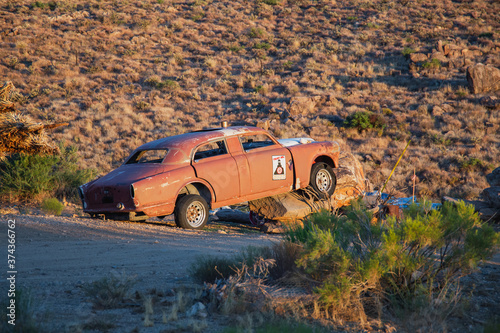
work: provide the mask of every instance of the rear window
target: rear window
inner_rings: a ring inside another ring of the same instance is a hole
[[[169,150],[165,149],[156,149],[154,150],[144,150],[136,152],[127,162],[126,164],[153,163],[162,163],[166,156]]]

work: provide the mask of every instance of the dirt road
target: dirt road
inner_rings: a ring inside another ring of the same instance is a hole
[[[16,288],[29,289],[34,299],[35,315],[44,322],[50,322],[50,331],[73,331],[95,314],[80,288],[82,284],[100,279],[114,272],[136,277],[137,282],[133,289],[143,291],[154,288],[166,290],[190,282],[187,269],[199,255],[232,255],[249,245],[257,246],[269,244],[274,241],[279,241],[280,236],[266,235],[249,226],[217,223],[205,231],[190,231],[177,228],[171,220],[149,223],[138,223],[96,220],[87,218],[54,217],[19,215],[0,215],[1,250],[7,251],[7,238],[8,220],[15,221],[16,243]],[[2,294],[9,288],[6,283],[7,261],[2,261],[2,280],[0,287]],[[126,320],[122,319],[124,331],[130,331]],[[157,328],[148,328],[147,332],[155,332]],[[142,329],[140,319],[136,324]]]
[[[281,236],[262,234],[254,227],[234,223],[214,222],[204,231],[190,231],[177,228],[172,220],[138,223],[96,220],[87,218],[49,217],[41,215],[11,215],[0,215],[0,251],[5,251],[2,256],[0,289],[2,301],[9,290],[7,261],[8,229],[15,220],[15,246],[16,290],[29,290],[33,298],[32,315],[41,326],[43,332],[174,332],[183,331],[218,332],[226,325],[235,325],[215,315],[195,320],[186,316],[185,308],[178,319],[166,322],[165,315],[172,307],[173,289],[185,285],[192,285],[187,270],[197,257],[203,255],[231,256],[249,245],[258,246],[280,241]],[[468,305],[447,321],[449,332],[478,331],[488,323],[492,322],[500,310],[500,290],[497,285],[500,275],[500,252],[484,264],[481,270],[464,278],[462,286]],[[130,306],[107,309],[95,309],[81,286],[115,273],[135,278],[136,284],[131,288],[130,293],[139,295]],[[155,312],[151,317],[154,324],[151,328],[144,325],[144,295],[156,297]]]

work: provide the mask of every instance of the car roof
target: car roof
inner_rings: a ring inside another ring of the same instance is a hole
[[[267,132],[260,128],[251,126],[229,126],[231,127],[219,128],[213,128],[172,136],[160,139],[144,144],[137,148],[137,150],[176,148],[183,150],[189,149],[190,150],[194,147],[202,143],[221,138],[237,135],[267,133]]]

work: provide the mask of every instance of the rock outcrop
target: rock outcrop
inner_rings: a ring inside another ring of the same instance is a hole
[[[489,174],[486,177],[487,181],[490,185],[491,186],[500,186],[500,167],[498,167]]]

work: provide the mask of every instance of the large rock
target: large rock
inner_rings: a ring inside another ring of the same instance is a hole
[[[490,65],[484,65],[480,63],[469,67],[468,66],[466,75],[470,91],[475,94],[480,93],[494,92],[500,90],[500,69],[497,68]]]
[[[413,62],[417,63],[424,62],[428,60],[428,56],[422,53],[413,53],[411,54],[410,55],[410,60]]]
[[[337,179],[337,186],[332,198],[332,203],[335,209],[348,205],[350,201],[362,195],[364,191],[368,191],[367,185],[362,166],[358,159],[353,154],[347,153],[341,153],[339,159],[339,168],[334,169]]]
[[[351,153],[341,153],[339,160],[339,168],[334,169],[337,179],[337,186],[335,192],[330,199],[318,200],[308,193],[308,191],[297,191],[291,192],[256,200],[249,201],[249,209],[268,219],[277,221],[286,222],[302,219],[310,214],[323,208],[327,209],[338,208],[349,204],[351,200],[355,199],[362,195],[366,188],[366,182],[361,164]]]
[[[490,185],[491,186],[500,186],[500,167],[499,167],[495,169],[491,173],[486,176],[487,181]]]
[[[488,202],[492,208],[500,209],[500,186],[494,186],[484,189],[481,194],[481,195],[484,199],[484,200]]]

